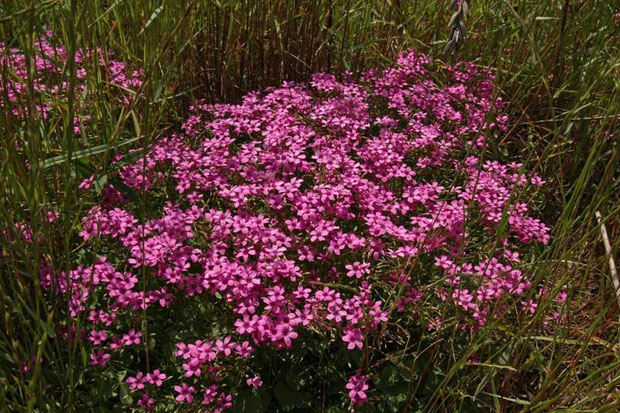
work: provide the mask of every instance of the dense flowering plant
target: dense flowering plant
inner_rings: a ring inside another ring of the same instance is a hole
[[[37,119],[48,120],[54,115],[62,115],[61,103],[66,102],[69,86],[68,73],[65,72],[69,52],[66,46],[54,41],[54,33],[50,29],[35,39],[30,74],[26,53],[17,48],[12,48],[0,41],[0,67],[2,74],[0,85],[0,92],[5,98],[0,101],[0,106],[9,105],[2,109],[19,119],[24,119],[28,114],[29,108],[22,102],[27,102],[28,86],[32,82]],[[88,110],[88,101],[96,92],[86,81],[87,70],[94,70],[94,65],[98,66],[101,77],[113,92],[108,95],[113,95],[124,105],[129,104],[133,91],[143,83],[143,73],[141,69],[129,69],[126,63],[115,59],[110,51],[76,49],[75,54],[75,94],[81,102],[73,120],[74,133],[79,133],[82,126],[88,125],[91,115]]]
[[[486,142],[507,129],[501,98],[493,96],[493,74],[468,62],[430,71],[427,56],[409,50],[400,54],[394,68],[367,71],[357,80],[347,72],[339,78],[330,74],[315,74],[309,86],[295,83],[248,94],[239,105],[195,103],[180,132],[159,140],[138,161],[119,164],[117,178],[109,178],[102,197],[82,218],[81,249],[94,258],[67,273],[48,264],[41,270],[41,284],[49,293],[70,296],[63,333],[70,343],[80,339],[89,350],[91,369],[130,370],[124,381],[139,407],[148,410],[172,403],[220,412],[234,404],[239,391],[258,391],[273,382],[265,358],[271,348],[285,353],[313,339],[336,343],[344,352],[364,354],[349,370],[340,392],[356,408],[373,401],[373,370],[370,362],[382,356],[382,342],[396,325],[422,329],[441,329],[446,314],[457,318],[460,329],[471,334],[491,320],[534,310],[535,304],[521,297],[531,286],[530,276],[520,265],[526,243],[547,243],[549,228],[528,213],[533,205],[518,201],[545,182],[516,163],[506,165],[487,159]],[[85,196],[94,196],[91,177],[80,186]],[[79,330],[73,320],[86,319]]]

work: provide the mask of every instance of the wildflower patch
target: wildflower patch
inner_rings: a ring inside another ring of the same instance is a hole
[[[207,104],[198,100],[178,132],[161,139],[137,161],[124,165],[103,190],[103,198],[83,216],[80,237],[91,260],[66,273],[47,265],[41,272],[42,286],[49,292],[70,296],[63,336],[83,339],[90,350],[89,361],[93,370],[130,370],[124,381],[136,404],[148,410],[174,402],[221,411],[234,405],[237,398],[272,386],[297,392],[291,403],[304,403],[315,398],[272,377],[265,359],[316,341],[351,356],[339,394],[352,406],[372,405],[380,372],[372,366],[388,352],[404,346],[393,338],[400,330],[440,330],[447,314],[465,335],[472,334],[492,318],[509,318],[533,308],[520,297],[531,287],[530,274],[520,265],[528,243],[548,243],[550,229],[532,215],[535,203],[525,203],[544,181],[517,163],[503,164],[490,158],[486,143],[508,129],[501,98],[493,96],[493,74],[468,62],[431,70],[427,56],[411,51],[400,53],[394,68],[367,71],[360,76],[315,74],[309,85],[294,83],[247,94],[239,104]],[[96,196],[86,180],[81,189],[85,196]],[[76,331],[75,318],[84,318],[83,331]]]

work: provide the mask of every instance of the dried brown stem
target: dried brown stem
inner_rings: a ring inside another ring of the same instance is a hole
[[[620,282],[612,253],[612,250],[605,224],[602,221],[602,217],[599,211],[596,211],[595,215],[600,225],[600,229],[606,253],[609,257],[609,264],[611,276],[615,291],[616,299],[620,308]]]

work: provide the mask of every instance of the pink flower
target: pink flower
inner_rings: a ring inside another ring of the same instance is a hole
[[[219,407],[214,411],[219,412],[220,412],[231,407],[232,405],[232,395],[228,395],[222,392],[219,396],[216,402]]]
[[[217,397],[217,393],[218,387],[217,385],[210,385],[204,390],[203,403],[204,404],[206,405],[211,403],[215,401]]]
[[[256,375],[256,376],[252,378],[248,378],[246,381],[247,385],[250,386],[254,387],[256,389],[262,386],[263,383],[261,379],[260,375]]]
[[[452,261],[445,255],[443,255],[439,257],[435,257],[435,265],[442,268],[447,269],[452,265]]]
[[[111,341],[110,346],[109,344],[110,349],[115,350],[122,348],[123,344],[124,346],[122,339],[117,336],[113,336]]]
[[[122,343],[125,345],[139,345],[141,342],[142,332],[137,332],[133,329],[130,329],[128,333],[127,334],[123,334],[122,339]]]
[[[154,408],[155,400],[152,398],[146,393],[143,393],[141,397],[139,401],[138,399],[137,405],[142,407],[149,411],[153,409]]]
[[[163,372],[162,374],[158,368],[151,373],[146,374],[146,381],[147,381],[152,384],[153,384],[157,387],[161,387],[162,383],[163,385],[163,380],[165,380],[167,376]]]
[[[567,300],[568,295],[566,291],[561,291],[556,295],[555,300],[561,303],[565,302],[566,298]]]
[[[535,314],[537,309],[538,305],[534,300],[531,299],[527,301],[521,301],[521,305],[522,305],[524,310],[532,314]]]
[[[292,339],[298,338],[298,335],[292,328],[289,324],[281,324],[277,326],[276,333],[274,337],[275,340],[282,340],[287,348],[290,348],[292,345]]]
[[[368,399],[366,393],[369,387],[367,383],[366,383],[369,379],[369,377],[365,375],[361,375],[359,371],[353,376],[351,376],[348,382],[345,387],[350,390],[349,391],[348,395],[351,400],[351,402],[360,406],[366,403]]]
[[[89,356],[91,365],[97,365],[104,366],[107,364],[111,357],[111,355],[107,353],[100,349],[95,353],[91,353]]]
[[[342,340],[348,344],[347,349],[351,350],[355,349],[357,346],[360,350],[363,346],[363,334],[359,328],[349,328],[344,331],[346,333],[342,336]]]
[[[191,358],[188,363],[184,363],[183,362],[182,367],[185,372],[184,376],[187,377],[195,376],[197,377],[201,375],[201,369],[202,363],[199,359],[195,358]]]
[[[148,380],[144,375],[142,372],[138,372],[135,377],[129,376],[131,377],[127,377],[126,382],[130,384],[129,385],[130,390],[139,390],[144,389],[145,385],[145,384]]]
[[[216,349],[220,352],[224,353],[225,357],[230,355],[232,350],[236,347],[235,343],[231,342],[231,336],[226,336],[223,341],[221,340],[217,340],[216,343]]]
[[[346,269],[349,270],[346,275],[349,277],[355,277],[359,279],[360,278],[365,274],[367,274],[371,271],[369,270],[370,266],[371,265],[367,263],[355,262],[354,263],[346,265],[345,266]]]
[[[176,396],[175,400],[179,402],[183,402],[192,403],[194,398],[193,393],[195,392],[195,388],[193,386],[189,386],[185,383],[183,383],[182,386],[177,386],[179,385],[174,386],[174,390],[178,393],[180,393]]]
[[[247,358],[251,355],[254,350],[254,349],[250,344],[248,341],[245,341],[239,345],[235,348],[236,353],[241,357],[243,358]]]
[[[104,330],[99,331],[93,330],[92,330],[88,339],[90,341],[95,345],[99,345],[106,341],[106,331]]]
[[[92,175],[92,176],[84,180],[78,185],[78,189],[85,190],[86,190],[90,189],[93,184],[95,179],[95,175]]]

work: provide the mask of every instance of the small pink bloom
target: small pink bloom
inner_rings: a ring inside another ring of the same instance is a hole
[[[91,353],[89,356],[91,361],[90,362],[91,365],[95,365],[105,366],[111,357],[111,355],[107,353],[106,354],[103,350],[99,349],[96,353]]]
[[[178,393],[180,393],[176,396],[175,400],[179,402],[183,402],[192,403],[194,399],[193,393],[195,392],[195,388],[193,386],[189,386],[185,383],[183,383],[182,386],[174,386],[174,390]]]
[[[130,384],[129,385],[130,390],[139,390],[144,389],[145,385],[145,382],[147,382],[147,379],[142,372],[138,372],[135,377],[131,377],[131,376],[126,379],[126,382]]]
[[[142,407],[149,411],[153,409],[154,407],[155,400],[152,398],[146,393],[144,393],[141,397],[139,401],[138,399],[137,405]]]
[[[163,380],[165,380],[167,376],[163,372],[162,374],[158,368],[151,373],[147,373],[146,379],[149,383],[153,384],[157,387],[159,387],[163,384]]]
[[[365,375],[361,375],[359,370],[355,375],[350,378],[349,381],[345,387],[350,390],[349,391],[348,395],[351,400],[351,402],[360,406],[366,403],[368,399],[366,393],[369,387],[367,383],[366,383],[369,379],[369,377]]]
[[[136,332],[135,329],[130,329],[126,335],[125,333],[122,337],[122,343],[125,345],[139,345],[141,342],[142,332]]]
[[[84,180],[78,185],[78,189],[83,190],[87,190],[91,188],[95,180],[95,175],[92,175],[92,176]]]
[[[345,335],[343,335],[342,340],[348,344],[347,349],[351,350],[355,349],[357,346],[360,350],[363,346],[363,334],[359,328],[350,328],[345,330]]]
[[[256,376],[252,378],[248,378],[246,381],[247,385],[250,386],[254,387],[256,389],[262,386],[263,383],[261,379],[260,375],[256,375]]]
[[[88,339],[90,341],[95,345],[99,345],[106,341],[106,331],[104,330],[99,331],[95,330],[92,330]]]
[[[353,264],[349,264],[344,267],[348,270],[347,274],[345,274],[349,277],[355,277],[359,279],[359,278],[363,277],[364,274],[368,274],[370,271],[370,264],[366,263],[358,262],[354,262]]]

